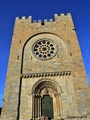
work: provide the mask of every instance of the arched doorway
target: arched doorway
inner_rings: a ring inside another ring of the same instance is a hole
[[[34,84],[34,85],[32,89],[33,91],[32,90],[33,94],[33,101],[32,99],[33,103],[33,115],[32,115],[34,119],[42,116],[43,115],[47,115],[52,118],[55,119],[56,119],[62,116],[62,112],[61,97],[61,89],[59,85],[58,85],[56,81],[48,79],[42,79],[38,81]],[[50,101],[50,105],[49,103]]]
[[[53,110],[53,98],[52,98],[48,95],[44,95],[42,99],[41,100],[41,115],[44,116],[48,116],[48,117],[53,119],[54,115]]]

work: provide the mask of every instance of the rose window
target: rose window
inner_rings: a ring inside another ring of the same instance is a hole
[[[38,58],[43,60],[52,58],[53,57],[56,55],[57,48],[56,44],[52,41],[48,39],[43,39],[38,41],[33,45],[33,47],[34,55]]]

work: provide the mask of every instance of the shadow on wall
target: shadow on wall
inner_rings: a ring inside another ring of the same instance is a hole
[[[1,109],[0,107],[0,117],[1,115],[2,107]]]

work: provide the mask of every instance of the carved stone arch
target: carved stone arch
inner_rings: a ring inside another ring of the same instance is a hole
[[[62,89],[61,88],[56,81],[51,79],[46,79],[44,78],[39,80],[33,85],[32,89],[33,99],[33,118],[36,118],[41,116],[42,115],[41,111],[42,113],[41,108],[41,102],[43,97],[47,95],[51,97],[53,100],[53,106],[54,114],[54,118],[58,118],[61,117],[62,113],[61,100]]]
[[[62,92],[62,90],[58,83],[56,81],[49,79],[40,79],[40,80],[36,82],[33,86],[32,90],[32,94],[40,94],[40,91],[45,88],[50,88],[56,93],[57,93],[61,94]]]

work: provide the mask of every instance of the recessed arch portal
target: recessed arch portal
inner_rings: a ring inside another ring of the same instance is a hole
[[[40,94],[40,91],[45,88],[48,87],[46,88],[51,88],[52,89],[56,92],[60,93],[61,95],[62,91],[62,90],[58,83],[55,81],[50,79],[46,79],[45,78],[41,79],[34,84],[32,89],[32,93],[35,94]]]
[[[53,101],[52,107],[53,111],[51,113],[51,111],[49,112],[53,115],[50,115],[55,117],[53,118],[55,118],[62,115],[62,110],[61,99],[61,95],[62,91],[60,86],[59,86],[55,80],[48,79],[44,79],[44,78],[40,80],[39,80],[34,84],[32,89],[33,99],[33,118],[36,118],[41,116],[42,114],[42,109],[43,111],[42,105],[43,107],[42,103],[42,99],[46,97],[47,98],[49,98],[49,100],[52,99],[51,101]],[[47,106],[46,104],[45,106]],[[48,108],[49,110],[49,107]],[[55,114],[52,114],[53,113]]]

